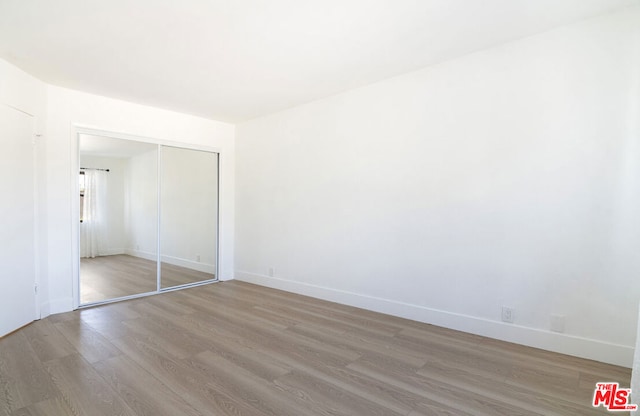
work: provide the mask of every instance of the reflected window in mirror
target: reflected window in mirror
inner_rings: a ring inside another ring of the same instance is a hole
[[[156,292],[158,285],[157,249],[158,219],[158,144],[100,136],[79,134],[80,171],[85,173],[79,188],[85,190],[81,194],[79,241],[79,292],[80,296],[79,303],[83,305]]]

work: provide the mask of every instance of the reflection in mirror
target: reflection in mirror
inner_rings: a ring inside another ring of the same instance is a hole
[[[216,279],[218,198],[218,153],[163,146],[161,146],[161,219],[160,223],[161,257],[161,289]]]
[[[154,144],[79,134],[80,168],[79,175],[80,193],[80,305],[149,292],[157,291],[157,234],[158,212],[157,179],[158,146]]]

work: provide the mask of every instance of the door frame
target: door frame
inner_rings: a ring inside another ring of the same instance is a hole
[[[40,216],[42,213],[40,192],[42,188],[39,180],[39,176],[41,172],[39,168],[39,139],[37,119],[35,115],[7,103],[0,102],[0,106],[4,110],[15,112],[28,117],[29,141],[31,146],[30,163],[30,167],[32,178],[31,190],[32,216],[32,230],[31,241],[33,252],[31,253],[33,277],[33,281],[27,282],[31,287],[29,291],[32,296],[29,296],[29,303],[33,302],[33,308],[30,322],[25,322],[25,326],[32,322],[41,318],[41,297],[39,291],[41,267],[40,262],[42,258],[40,250],[40,231],[41,223]],[[10,333],[20,328],[22,326],[9,330]],[[0,338],[3,337],[8,334],[0,334]]]

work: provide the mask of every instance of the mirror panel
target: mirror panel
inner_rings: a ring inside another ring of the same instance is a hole
[[[81,169],[78,180],[80,184],[80,301],[81,305],[150,292],[157,292],[157,265],[158,187],[158,145],[134,141],[79,134],[80,165]]]
[[[160,236],[161,246],[161,288],[163,289],[216,279],[217,248],[218,198],[218,153],[165,146],[161,146],[161,207]]]

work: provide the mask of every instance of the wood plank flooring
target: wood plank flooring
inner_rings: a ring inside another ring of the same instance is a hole
[[[631,370],[467,334],[236,281],[229,281],[52,316],[0,339],[0,416],[113,415],[253,415],[257,416],[352,415],[422,416],[426,415],[495,416],[504,415],[589,415],[608,414],[603,408],[593,409],[591,403],[595,381],[616,381],[628,387]]]
[[[93,258],[82,258],[80,264],[80,280],[81,304],[96,302],[127,296],[156,291],[157,285],[157,267],[156,262],[141,258],[128,255],[121,254],[119,255],[101,256]],[[162,262],[161,267],[161,287],[166,288],[208,280],[215,279],[215,275]]]

